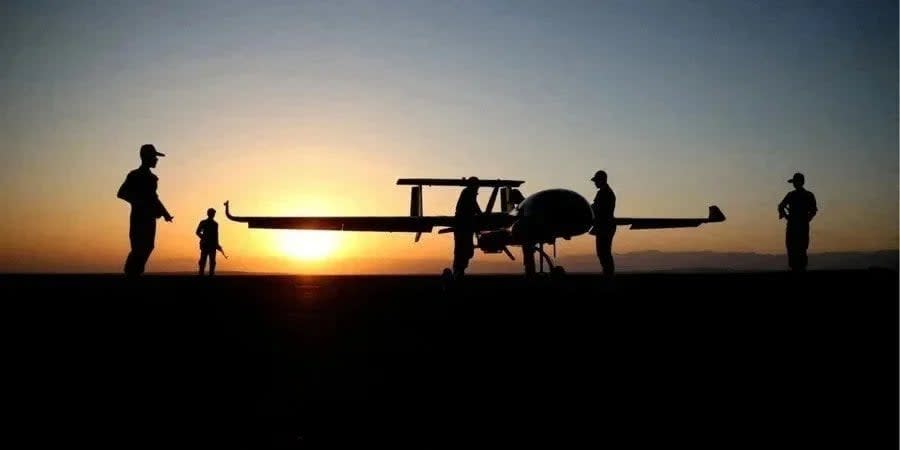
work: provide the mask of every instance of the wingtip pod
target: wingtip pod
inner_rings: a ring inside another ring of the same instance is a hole
[[[709,215],[708,222],[722,222],[726,220],[725,216],[720,209],[715,205],[709,206]]]

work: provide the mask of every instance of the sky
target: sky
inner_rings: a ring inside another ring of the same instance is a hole
[[[159,195],[175,218],[171,224],[160,220],[148,272],[192,269],[199,254],[194,230],[209,206],[217,209],[221,240],[230,259],[219,259],[219,270],[355,273],[406,268],[431,259],[447,266],[452,256],[452,236],[431,234],[414,244],[412,234],[313,232],[249,229],[224,217],[224,200],[240,215],[406,215],[409,210],[409,190],[394,183],[401,177],[520,178],[524,195],[560,186],[593,198],[592,173],[603,168],[617,197],[616,216],[703,217],[709,205],[718,205],[729,219],[723,223],[678,230],[619,230],[614,241],[615,254],[648,250],[784,253],[784,222],[778,220],[776,205],[791,188],[786,179],[802,171],[821,211],[812,224],[810,253],[898,248],[898,14],[896,1],[667,1],[541,2],[519,1],[393,1],[265,2],[196,1],[172,2],[5,2],[0,20],[0,136],[0,202],[14,217],[0,223],[0,272],[119,272],[128,250],[128,205],[114,196],[126,173],[139,165],[139,145],[150,142],[165,154],[154,171],[159,177]],[[458,190],[425,188],[425,214],[451,214]],[[559,243],[560,256],[593,253],[590,235]],[[477,254],[470,267],[477,272],[478,260],[502,261],[506,256]]]

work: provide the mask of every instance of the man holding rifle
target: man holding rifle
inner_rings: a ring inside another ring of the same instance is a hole
[[[203,277],[207,258],[209,259],[209,276],[215,275],[216,259],[216,252],[219,251],[227,258],[218,240],[218,225],[214,218],[216,211],[212,208],[207,209],[207,219],[200,221],[196,230],[196,234],[200,239],[200,258],[198,262],[199,268],[199,275]]]

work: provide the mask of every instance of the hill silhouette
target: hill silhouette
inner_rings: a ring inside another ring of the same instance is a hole
[[[711,273],[733,272],[787,271],[787,255],[746,252],[665,252],[645,251],[615,254],[617,271],[625,273],[660,272]],[[408,258],[349,258],[331,262],[326,269],[309,271],[322,274],[437,274],[450,264],[450,259],[430,258],[426,259]],[[866,252],[827,252],[810,254],[809,270],[853,270],[875,268],[898,270],[898,249]],[[479,255],[471,261],[471,274],[521,274],[523,269],[520,260],[511,261],[502,255]],[[258,259],[242,260],[239,255],[230,260],[228,270],[220,270],[220,274],[276,274],[307,273],[304,269],[286,269],[282,271],[255,270],[254,267],[271,266],[272,259]],[[598,273],[601,269],[596,256],[592,254],[560,255],[559,261],[570,273]],[[161,259],[153,265],[169,267],[173,273],[194,273],[196,262],[192,259]]]
[[[774,271],[787,270],[787,255],[749,252],[720,252],[708,251],[686,252],[666,252],[650,250],[615,254],[617,272],[689,272],[700,273]],[[335,260],[323,265],[324,269],[308,270],[287,256],[243,258],[240,254],[234,254],[218,271],[219,275],[236,274],[287,274],[302,273],[339,274],[436,274],[450,265],[450,258],[348,258]],[[810,253],[809,270],[851,270],[875,268],[898,270],[898,250],[835,252]],[[47,270],[46,266],[37,263],[13,270],[9,267],[0,266],[0,273],[119,273],[120,266],[89,260],[73,260],[66,264],[59,264],[56,270]],[[521,274],[523,269],[519,256],[513,262],[501,254],[479,254],[471,261],[471,273]],[[195,258],[167,258],[160,255],[149,262],[149,273],[195,273],[197,262]],[[558,261],[571,273],[598,273],[601,269],[596,256],[592,254],[559,254]],[[266,270],[278,261],[284,262],[285,270]]]

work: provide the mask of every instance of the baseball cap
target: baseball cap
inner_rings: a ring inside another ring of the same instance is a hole
[[[600,179],[606,180],[607,176],[606,172],[602,170],[598,170],[590,180],[593,181]]]
[[[791,179],[787,180],[789,182],[787,183],[792,183],[796,181],[803,182],[805,182],[805,178],[803,174],[798,172],[799,173],[795,173]]]
[[[140,149],[140,157],[153,156],[165,156],[165,154],[158,152],[153,144],[143,144]]]

